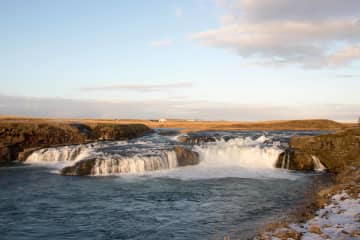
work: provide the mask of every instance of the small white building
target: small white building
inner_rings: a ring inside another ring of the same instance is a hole
[[[163,119],[159,119],[158,122],[162,123],[167,121],[167,119],[161,118]]]

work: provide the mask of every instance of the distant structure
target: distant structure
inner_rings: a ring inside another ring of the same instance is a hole
[[[162,123],[167,121],[167,119],[161,118],[163,119],[159,119],[158,122]]]

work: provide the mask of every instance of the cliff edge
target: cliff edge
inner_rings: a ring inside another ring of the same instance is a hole
[[[46,122],[0,122],[0,164],[9,164],[16,160],[23,160],[32,152],[40,148],[62,145],[78,144],[83,143],[100,140],[107,140],[111,141],[116,140],[124,140],[139,137],[152,131],[150,128],[143,124],[114,124],[100,123],[96,124],[68,123]]]

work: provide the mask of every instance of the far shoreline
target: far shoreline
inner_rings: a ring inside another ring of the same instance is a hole
[[[113,124],[143,124],[151,128],[178,129],[184,133],[188,132],[207,131],[248,131],[252,130],[257,131],[274,131],[278,130],[287,131],[306,131],[329,130],[335,131],[348,129],[356,126],[356,123],[341,122],[325,119],[280,120],[248,121],[217,121],[197,120],[175,119],[158,119],[154,120],[140,119],[123,119],[93,118],[95,119],[87,118],[41,118],[18,116],[12,116],[0,115],[0,123],[62,123],[104,124],[102,123]]]

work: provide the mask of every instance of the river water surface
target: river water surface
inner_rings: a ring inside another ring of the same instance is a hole
[[[291,136],[295,135],[320,134],[316,132],[213,132],[200,134],[215,137],[216,142],[206,143],[200,142],[196,145],[186,146],[199,153],[200,165],[181,167],[169,163],[163,164],[160,170],[153,171],[143,167],[150,161],[173,161],[171,153],[173,145],[184,145],[177,141],[177,136],[162,136],[156,133],[136,140],[107,143],[106,142],[81,146],[74,156],[69,157],[73,147],[52,149],[46,152],[38,152],[28,158],[27,165],[0,168],[0,239],[155,239],[159,240],[178,239],[222,239],[226,236],[239,239],[246,239],[256,234],[257,230],[269,221],[277,218],[302,203],[314,181],[321,177],[321,173],[304,173],[272,168],[278,155],[286,146]],[[117,163],[127,161],[128,173],[119,172],[120,166],[99,165],[96,176],[76,177],[64,177],[59,174],[60,169],[92,155],[106,161],[117,158]]]

